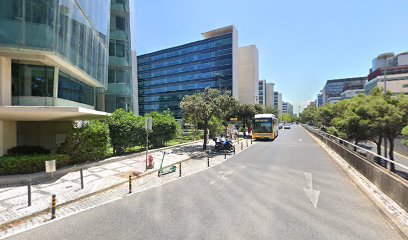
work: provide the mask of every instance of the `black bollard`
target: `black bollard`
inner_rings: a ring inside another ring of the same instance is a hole
[[[56,217],[56,195],[54,195],[56,194],[52,195],[52,202],[51,215],[51,219],[55,219]]]
[[[84,184],[83,173],[83,169],[80,169],[80,175],[81,185],[81,189],[84,189]]]
[[[27,184],[28,196],[28,206],[31,206],[31,180],[29,180]]]
[[[133,193],[132,192],[132,182],[131,175],[129,175],[129,181],[128,179],[129,187],[129,194]]]
[[[179,166],[179,177],[181,177],[182,172],[181,167],[182,163],[180,161]]]

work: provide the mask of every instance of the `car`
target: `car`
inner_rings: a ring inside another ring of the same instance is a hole
[[[286,124],[282,127],[285,129],[290,129],[291,128],[290,124]]]
[[[283,127],[282,123],[281,125],[280,123],[278,126],[278,129],[282,129]]]

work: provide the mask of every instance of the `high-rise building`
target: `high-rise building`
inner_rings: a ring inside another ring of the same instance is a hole
[[[327,80],[327,81],[322,91],[323,103],[324,104],[328,103],[329,102],[329,98],[331,98],[332,102],[338,100],[336,99],[341,99],[340,96],[343,91],[350,89],[362,88],[367,79],[367,77],[356,77],[354,78],[349,78],[339,79]]]
[[[259,80],[259,104],[266,106],[274,107],[274,97],[273,93],[274,87],[274,83],[267,83],[266,80]]]
[[[259,89],[258,84],[259,84],[258,61],[258,48],[254,45],[243,47],[238,48],[238,60],[239,88],[239,98],[238,98],[241,103],[248,104],[254,104],[259,102],[259,95],[258,91]]]
[[[139,112],[141,115],[153,111],[161,111],[169,109],[174,113],[176,118],[181,118],[181,114],[179,106],[183,97],[198,92],[202,91],[206,88],[216,88],[222,91],[231,91],[233,97],[244,103],[255,103],[259,101],[258,96],[259,87],[258,84],[258,49],[253,45],[242,48],[238,48],[238,32],[234,26],[228,26],[201,34],[205,39],[189,43],[138,56]]]
[[[109,53],[114,49],[118,56],[117,61],[129,57],[130,48],[118,46],[111,47],[109,39],[120,39],[124,41],[131,36],[124,34],[129,28],[125,15],[124,21],[115,17],[112,23],[111,13],[115,16],[119,16],[122,8],[127,8],[129,0],[102,0],[98,1],[70,0],[61,1],[55,0],[18,1],[12,0],[1,0],[0,6],[0,155],[5,154],[9,148],[19,145],[40,145],[53,151],[63,142],[72,125],[72,120],[98,119],[107,115],[105,107],[109,105],[109,100],[105,101],[105,93],[119,93],[120,91],[107,91],[109,77],[109,84],[112,76],[108,76],[108,65],[112,60]],[[122,26],[126,26],[124,30],[118,31]]]
[[[284,101],[283,103],[282,101],[282,113],[285,113],[290,115],[293,116],[293,105],[289,103]]]
[[[281,116],[283,112],[282,99],[282,93],[275,91],[274,94],[274,107],[278,112],[278,116]]]
[[[134,92],[137,96],[137,93],[132,90],[137,90],[137,81],[131,81],[137,79],[137,75],[132,75],[132,69],[137,67],[136,63],[132,68],[133,63],[136,59],[132,58],[131,45],[130,14],[130,9],[129,0],[111,0],[110,23],[109,46],[109,58],[108,81],[108,87],[105,95],[106,103],[105,111],[112,112],[119,108],[123,108],[127,111],[131,111],[137,113],[136,110],[138,105],[134,98]]]
[[[386,81],[386,85],[387,91],[391,92],[395,95],[400,93],[404,94],[408,94],[408,52],[407,52],[396,55],[392,53],[387,56],[387,54],[383,54],[379,56],[373,60],[372,67],[369,74],[367,78],[368,81],[365,83],[364,88],[365,94],[369,94],[374,87],[377,87],[383,90],[384,88],[384,78]]]

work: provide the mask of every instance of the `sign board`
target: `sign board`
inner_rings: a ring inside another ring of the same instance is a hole
[[[230,118],[230,121],[238,121],[238,118]]]
[[[52,173],[56,171],[56,160],[52,160],[48,161],[45,161],[45,166],[47,174],[48,173]]]
[[[152,118],[150,117],[146,117],[146,126],[145,127],[147,131],[151,131],[152,129]]]

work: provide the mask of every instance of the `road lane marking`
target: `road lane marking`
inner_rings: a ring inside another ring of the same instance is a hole
[[[306,194],[314,207],[315,208],[317,208],[318,198],[319,200],[320,191],[318,190],[314,190],[313,187],[312,178],[312,174],[309,172],[304,172],[304,173],[308,187],[309,188],[303,188],[306,193]]]

